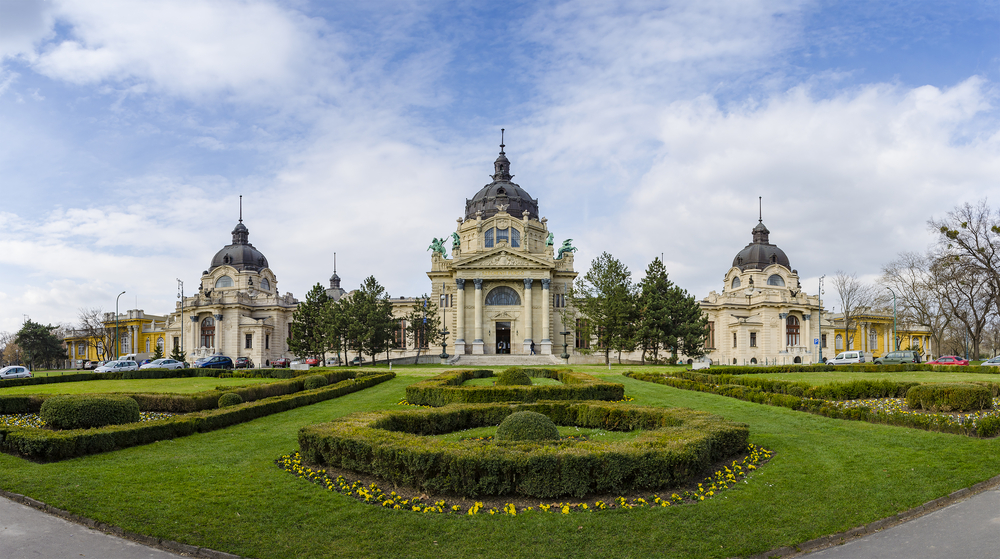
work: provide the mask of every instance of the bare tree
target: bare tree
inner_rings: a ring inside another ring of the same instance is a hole
[[[985,199],[974,205],[967,203],[954,209],[942,220],[929,220],[928,225],[939,234],[938,242],[940,255],[950,255],[961,261],[965,269],[973,268],[977,270],[980,279],[991,284],[990,288],[996,295],[991,302],[996,312],[1000,313],[1000,212],[992,212]]]
[[[844,319],[846,342],[845,349],[853,348],[854,333],[856,332],[858,319],[863,314],[869,312],[877,300],[876,292],[871,285],[861,282],[854,273],[849,275],[839,269],[832,279],[832,283],[838,294]]]
[[[934,350],[938,355],[942,351],[945,334],[952,321],[952,314],[948,311],[942,288],[941,278],[936,275],[932,257],[911,252],[904,252],[895,260],[883,266],[880,282],[882,286],[891,288],[897,299],[897,315],[902,317],[902,322],[922,326],[929,330]]]
[[[88,309],[79,308],[79,317],[80,323],[79,332],[87,341],[88,346],[93,348],[99,360],[107,360],[112,359],[115,333],[114,328],[107,325],[105,321],[105,314],[101,308],[95,307]]]
[[[933,266],[936,275],[941,278],[940,290],[947,309],[961,327],[962,333],[968,340],[962,345],[970,349],[973,359],[979,359],[980,347],[987,324],[995,310],[995,303],[998,295],[997,284],[990,280],[986,271],[979,263],[964,255],[945,253],[936,260]]]
[[[4,331],[0,333],[0,367],[14,364],[19,362],[19,359],[14,359],[14,357],[19,357],[19,351],[14,340],[16,335],[13,333]],[[8,357],[8,348],[10,352],[11,357]]]

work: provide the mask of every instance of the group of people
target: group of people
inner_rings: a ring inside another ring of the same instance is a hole
[[[509,342],[501,341],[497,341],[497,354],[510,354],[510,346]],[[532,341],[530,345],[530,354],[535,356],[535,343]]]

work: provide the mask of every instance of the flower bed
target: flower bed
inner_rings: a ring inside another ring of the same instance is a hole
[[[304,427],[298,434],[301,453],[310,463],[333,466],[372,475],[393,483],[466,496],[515,494],[534,497],[582,496],[591,493],[652,490],[679,485],[706,470],[710,464],[743,452],[747,447],[748,425],[731,422],[707,413],[683,409],[648,408],[601,402],[548,401],[539,403],[458,405],[426,410],[356,413],[328,423]],[[426,436],[497,424],[509,415],[524,410],[547,414],[557,425],[593,427],[616,431],[640,431],[633,440],[608,443],[588,441],[526,442],[495,443],[488,445],[440,441]]]
[[[622,384],[603,381],[593,376],[565,369],[549,369],[527,368],[521,370],[530,377],[543,377],[559,380],[563,385],[499,386],[461,386],[466,380],[495,376],[490,369],[448,371],[425,381],[413,384],[406,388],[406,400],[413,405],[427,405],[436,407],[456,403],[531,402],[546,400],[589,400],[620,401],[624,396],[624,388]]]

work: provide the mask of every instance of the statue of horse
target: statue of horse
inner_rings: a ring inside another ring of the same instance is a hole
[[[451,235],[452,239],[452,246],[453,250],[457,248],[460,248],[461,244],[460,238],[457,232],[453,232]]]
[[[443,244],[446,238],[439,239],[435,237],[432,241],[431,245],[427,249],[439,254],[443,257],[447,256],[445,248]]]
[[[569,253],[576,252],[577,248],[571,245],[573,239],[566,239],[563,243],[558,252],[556,259],[561,260],[564,253]]]

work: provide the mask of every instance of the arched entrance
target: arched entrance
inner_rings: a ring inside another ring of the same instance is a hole
[[[496,354],[510,354],[511,324],[508,320],[508,322],[496,322]]]
[[[215,347],[214,341],[215,333],[215,328],[214,319],[210,316],[204,319],[201,323],[201,347],[210,348]]]

